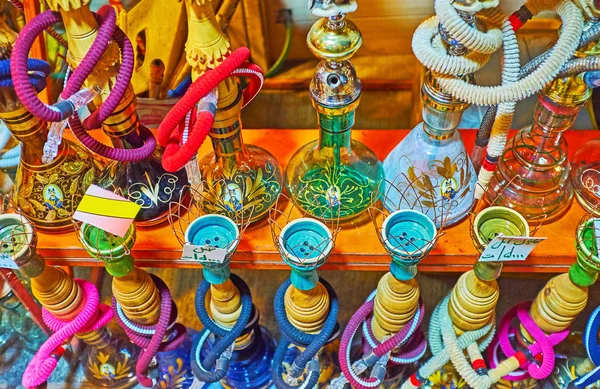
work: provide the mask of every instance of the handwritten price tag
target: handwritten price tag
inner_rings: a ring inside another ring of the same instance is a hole
[[[12,257],[6,254],[2,253],[0,253],[0,268],[18,269],[18,266],[12,258]]]
[[[496,236],[488,245],[480,257],[479,261],[486,262],[524,261],[535,247],[541,242],[547,239],[547,237],[522,237]]]
[[[223,263],[226,258],[228,253],[226,249],[217,248],[209,246],[199,246],[185,243],[183,247],[182,259],[189,260],[194,260],[198,261],[203,264],[208,263]]]

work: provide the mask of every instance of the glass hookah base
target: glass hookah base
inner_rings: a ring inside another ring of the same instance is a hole
[[[304,176],[299,178],[295,186],[288,184],[288,191],[292,196],[292,200],[302,209],[313,217],[329,220],[338,220],[342,222],[353,220],[365,212],[373,203],[373,194],[377,189],[377,183],[369,178],[344,165],[333,169],[319,168],[308,171]]]
[[[155,154],[145,160],[135,163],[113,161],[99,180],[99,186],[115,192],[142,207],[135,219],[136,225],[144,227],[159,224],[167,219],[169,212],[169,204],[173,201],[178,201],[181,193],[187,183],[186,171],[182,169],[175,173],[169,173],[163,170],[158,158]]]
[[[569,209],[573,196],[573,188],[569,180],[565,181],[563,185],[551,192],[534,192],[528,189],[523,185],[517,185],[516,180],[506,181],[500,170],[500,165],[492,177],[487,190],[484,196],[487,203],[499,206],[504,206],[515,210],[525,217],[530,222],[541,222],[545,223],[554,221],[558,219]]]

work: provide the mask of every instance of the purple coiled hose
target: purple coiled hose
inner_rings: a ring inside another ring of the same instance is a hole
[[[129,86],[134,64],[134,53],[131,44],[125,35],[116,25],[116,15],[113,8],[107,5],[100,8],[99,12],[94,15],[99,25],[98,34],[90,49],[80,64],[73,72],[61,94],[61,98],[66,99],[81,89],[84,82],[94,69],[112,39],[116,42],[121,52],[122,62],[117,75],[115,84],[107,98],[94,113],[82,123],[76,114],[68,118],[71,129],[80,142],[92,151],[107,158],[120,161],[139,161],[148,157],[154,152],[156,145],[155,137],[145,126],[138,124],[141,138],[144,143],[139,149],[118,149],[106,146],[89,135],[86,130],[98,128],[112,113],[121,101]],[[17,95],[25,107],[36,116],[48,122],[58,122],[66,119],[65,114],[55,107],[46,105],[39,99],[35,90],[29,83],[29,76],[27,72],[27,60],[31,46],[39,34],[54,23],[61,21],[60,13],[48,10],[40,14],[25,25],[15,42],[11,58],[11,74],[13,78]]]
[[[184,326],[179,323],[174,323],[177,316],[177,312],[176,307],[172,300],[169,289],[163,281],[158,277],[151,274],[152,279],[159,291],[161,300],[159,320],[157,324],[152,326],[146,326],[135,323],[131,323],[124,315],[114,296],[112,299],[112,305],[114,316],[119,324],[125,331],[132,342],[143,349],[136,364],[136,376],[141,385],[148,387],[153,387],[154,383],[152,379],[147,376],[147,370],[157,352],[162,351],[169,351],[178,347],[185,340],[186,330]],[[163,343],[163,340],[170,327],[174,334],[169,341]]]

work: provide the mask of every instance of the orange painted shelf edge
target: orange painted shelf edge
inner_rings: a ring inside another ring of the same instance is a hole
[[[575,261],[575,228],[585,212],[574,199],[569,211],[558,221],[542,226],[536,235],[550,238],[539,245],[525,262],[514,262],[506,265],[503,272],[563,272]],[[336,245],[323,269],[384,271],[389,269],[390,258],[383,249],[375,233],[374,225],[369,221],[360,225],[345,225],[338,235]],[[462,272],[471,268],[478,255],[470,239],[468,219],[447,229],[427,258],[420,263],[419,270],[423,272]],[[170,268],[201,268],[198,262],[181,260],[181,248],[168,223],[151,228],[139,228],[136,243],[132,252],[138,266]],[[268,222],[264,221],[247,229],[232,260],[232,268],[261,269],[287,269],[273,244]],[[309,141],[318,138],[317,130],[270,129],[266,130],[244,130],[244,141],[267,148],[284,166],[297,149]],[[46,234],[39,232],[38,250],[51,264],[74,266],[103,266],[102,262],[89,257],[79,243],[74,233],[56,234]],[[365,143],[382,159],[408,134],[409,130],[354,130],[353,137]],[[585,142],[600,135],[597,131],[573,131],[566,132],[570,156]],[[476,131],[464,129],[461,134],[468,149],[473,143]],[[201,156],[212,149],[208,140],[200,151]]]

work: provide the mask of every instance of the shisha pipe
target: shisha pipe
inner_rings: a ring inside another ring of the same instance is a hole
[[[334,246],[337,234],[339,221],[333,220],[329,226],[317,220],[305,217],[305,213],[292,205],[288,211],[282,211],[277,205],[269,211],[269,222],[274,243],[285,263],[292,267],[290,278],[281,285],[276,294],[274,304],[275,315],[282,335],[273,360],[272,377],[276,389],[314,388],[320,380],[319,352],[326,344],[334,340],[339,334],[337,320],[338,308],[338,300],[334,290],[326,281],[318,276],[317,269],[324,264]],[[283,380],[283,364],[288,348],[292,343],[303,349],[294,359]],[[280,195],[278,203],[292,203],[285,196]]]
[[[258,310],[254,307],[251,294],[247,284],[238,276],[231,273],[230,261],[252,217],[245,219],[245,212],[240,212],[234,220],[222,215],[212,214],[202,215],[199,204],[194,202],[187,206],[184,198],[180,198],[179,203],[171,202],[171,212],[169,218],[174,234],[182,245],[189,244],[200,247],[202,252],[207,251],[210,258],[210,250],[217,249],[226,250],[222,262],[203,256],[201,252],[197,259],[203,266],[204,279],[198,287],[195,298],[196,313],[204,327],[192,349],[191,356],[192,370],[197,379],[205,383],[213,383],[221,381],[229,387],[240,385],[252,385],[252,387],[265,387],[270,384],[270,360],[274,346],[268,340],[261,355],[248,351],[261,349],[257,345],[264,340],[262,329],[258,326],[259,316]],[[193,198],[203,201],[202,195],[193,188],[189,188]],[[239,376],[243,376],[244,382],[236,382]]]
[[[378,238],[392,259],[389,272],[381,278],[377,288],[351,318],[343,333],[340,344],[339,360],[343,375],[333,381],[329,388],[343,388],[348,381],[353,388],[365,389],[378,387],[384,379],[387,365],[404,365],[415,362],[424,355],[427,345],[420,327],[424,314],[424,306],[420,297],[420,289],[415,277],[417,273],[417,264],[428,254],[442,234],[444,215],[434,215],[434,219],[440,221],[441,228],[437,229],[435,223],[421,211],[426,212],[421,203],[414,198],[414,180],[401,189],[385,179],[373,195],[374,199],[380,199],[389,206],[382,209],[371,206],[369,210]],[[350,360],[350,349],[353,337],[362,326],[365,347],[363,356],[352,364]],[[362,378],[361,374],[372,367],[370,378]],[[411,209],[420,204],[421,209]],[[444,204],[440,209],[444,212]]]
[[[99,173],[101,165],[98,161],[94,161],[88,151],[67,140],[59,143],[54,151],[55,163],[48,165],[44,163],[43,147],[48,134],[48,124],[36,117],[23,106],[17,97],[10,71],[12,48],[18,34],[13,32],[0,19],[0,28],[4,33],[0,35],[0,116],[14,137],[22,143],[13,193],[13,201],[18,204],[23,214],[40,229],[52,231],[61,230],[71,227],[70,215],[77,206],[88,186]],[[33,88],[34,94],[43,90],[46,85],[46,78],[50,73],[50,66],[44,61],[33,59],[26,59],[25,69],[28,76],[22,81]],[[76,107],[94,94],[87,90],[82,90],[70,97],[62,106]],[[47,183],[44,185],[33,185],[37,181]],[[54,194],[54,198],[49,200],[50,189]]]
[[[250,57],[249,49],[242,47],[230,53],[230,43],[219,25],[210,0],[185,0],[188,19],[188,37],[186,45],[186,59],[192,70],[192,85],[164,119],[159,128],[157,137],[160,145],[166,147],[163,163],[164,168],[169,171],[176,171],[185,165],[191,187],[200,188],[206,200],[205,213],[217,213],[232,217],[237,210],[231,211],[230,197],[220,195],[226,192],[229,185],[234,185],[239,188],[238,193],[232,200],[243,204],[254,217],[253,223],[267,215],[268,210],[276,200],[282,185],[281,170],[275,158],[266,151],[256,146],[244,144],[241,132],[240,110],[250,102],[260,89],[264,80],[263,72],[257,65],[245,63]],[[207,135],[212,139],[214,152],[196,161],[196,154]],[[250,84],[242,93],[238,81],[233,76],[250,77]],[[261,190],[245,188],[247,182]],[[187,115],[191,116],[189,125],[183,123]],[[214,182],[225,182],[227,187],[220,187]],[[204,184],[199,186],[202,179]]]
[[[0,214],[0,240],[2,253],[11,256],[24,276],[31,278],[32,293],[42,305],[43,320],[54,333],[41,347],[30,362],[23,376],[23,385],[28,388],[33,388],[43,384],[50,376],[67,346],[66,342],[74,335],[86,342],[91,347],[107,347],[106,336],[102,329],[112,318],[110,307],[100,303],[98,291],[93,284],[84,280],[71,278],[61,269],[45,265],[45,260],[36,250],[37,237],[32,224],[23,216],[12,213]],[[132,374],[128,374],[138,350],[124,344],[119,351],[113,351],[106,363],[111,366],[121,365],[120,373],[125,375],[111,380],[100,380],[103,387],[130,387],[136,384]],[[98,377],[87,367],[84,372],[90,382],[99,383]],[[112,334],[107,336],[113,338]]]
[[[540,0],[527,1],[526,6],[532,16],[542,11],[555,11],[563,21],[563,28],[554,48],[541,64],[530,74],[520,79],[519,51],[513,26],[527,19],[529,14],[522,18],[512,17],[512,22],[496,8],[498,1],[484,2],[480,1],[470,2],[463,1],[435,0],[436,16],[425,21],[418,27],[413,36],[412,46],[415,54],[421,63],[434,73],[440,87],[455,98],[466,103],[482,105],[498,104],[497,110],[488,145],[486,158],[479,173],[479,183],[475,194],[476,198],[480,198],[496,165],[498,158],[504,149],[516,102],[525,98],[539,91],[558,74],[564,64],[573,56],[580,40],[583,28],[583,17],[578,7],[569,0],[548,2]],[[486,63],[492,53],[503,47],[504,56],[502,78],[502,86],[486,86],[472,85],[466,80],[462,79],[462,75],[474,73]],[[486,17],[487,28],[485,32],[479,31],[474,23],[478,12]]]
[[[116,320],[125,331],[132,342],[142,349],[136,364],[136,375],[140,384],[146,387],[152,387],[156,384],[155,379],[149,378],[147,374],[148,368],[157,352],[173,350],[182,344],[185,339],[186,331],[184,326],[176,322],[177,314],[177,308],[172,299],[168,288],[160,278],[134,266],[134,261],[130,251],[135,242],[135,227],[132,223],[124,237],[119,237],[86,223],[79,224],[75,223],[78,238],[86,251],[93,257],[105,262],[106,271],[113,276],[112,290],[113,294],[112,303],[112,311]]]
[[[479,377],[478,373],[484,373],[486,365],[480,353],[491,343],[495,330],[495,308],[499,295],[497,280],[502,270],[502,263],[491,263],[478,261],[472,269],[461,276],[452,291],[435,309],[432,315],[429,332],[429,344],[433,354],[432,358],[425,363],[406,381],[401,385],[403,389],[417,388],[427,381],[428,377],[450,360],[463,378],[475,389],[482,389],[486,387],[479,382],[473,383],[473,377],[466,373],[471,372]],[[529,236],[530,231],[526,220],[518,213],[508,208],[493,206],[477,213],[471,220],[471,233],[474,244],[481,254],[488,243],[500,234],[511,236]],[[488,371],[486,376],[495,382],[509,370],[517,368],[514,364],[508,367],[504,365],[496,369]],[[464,353],[465,348],[472,363],[467,362]]]
[[[553,346],[566,338],[571,324],[585,307],[588,299],[588,287],[594,284],[600,271],[600,260],[597,253],[597,238],[600,234],[595,225],[597,219],[586,215],[580,222],[576,232],[576,261],[567,272],[550,279],[533,302],[525,302],[517,305],[503,317],[498,335],[498,343],[490,350],[492,367],[498,362],[498,344],[503,354],[509,357],[503,364],[507,361],[518,359],[523,370],[507,374],[503,378],[512,381],[525,379],[530,376],[536,379],[544,378],[551,374],[554,364],[554,353]],[[517,328],[510,328],[514,317],[518,317],[520,324]],[[533,364],[532,356],[542,359]],[[516,341],[518,347],[513,347],[512,339]]]
[[[77,0],[66,4],[53,0],[48,3],[55,12],[48,10],[35,17],[24,28],[16,42],[11,65],[11,71],[19,98],[32,113],[46,121],[61,122],[67,118],[73,132],[82,144],[99,155],[115,160],[100,180],[101,186],[119,188],[126,196],[142,206],[142,211],[138,214],[137,221],[148,226],[165,220],[168,212],[168,203],[173,195],[178,193],[185,182],[183,174],[170,174],[163,171],[155,151],[155,139],[151,132],[139,123],[135,107],[133,90],[129,84],[134,64],[134,53],[130,43],[124,34],[116,25],[116,16],[113,7],[103,6],[95,16],[90,10],[86,1]],[[35,38],[48,26],[62,20],[66,27],[69,46],[67,60],[73,70],[60,97],[65,99],[76,93],[84,84],[91,89],[98,87],[103,91],[100,98],[95,99],[97,109],[82,123],[74,107],[60,102],[50,107],[39,100],[32,88],[25,82],[27,75],[25,64],[29,50]],[[95,140],[86,132],[101,126],[119,148],[109,147]],[[50,145],[60,142],[63,133],[59,131],[47,140]],[[118,163],[134,161],[138,163]],[[147,195],[149,187],[151,195]]]

